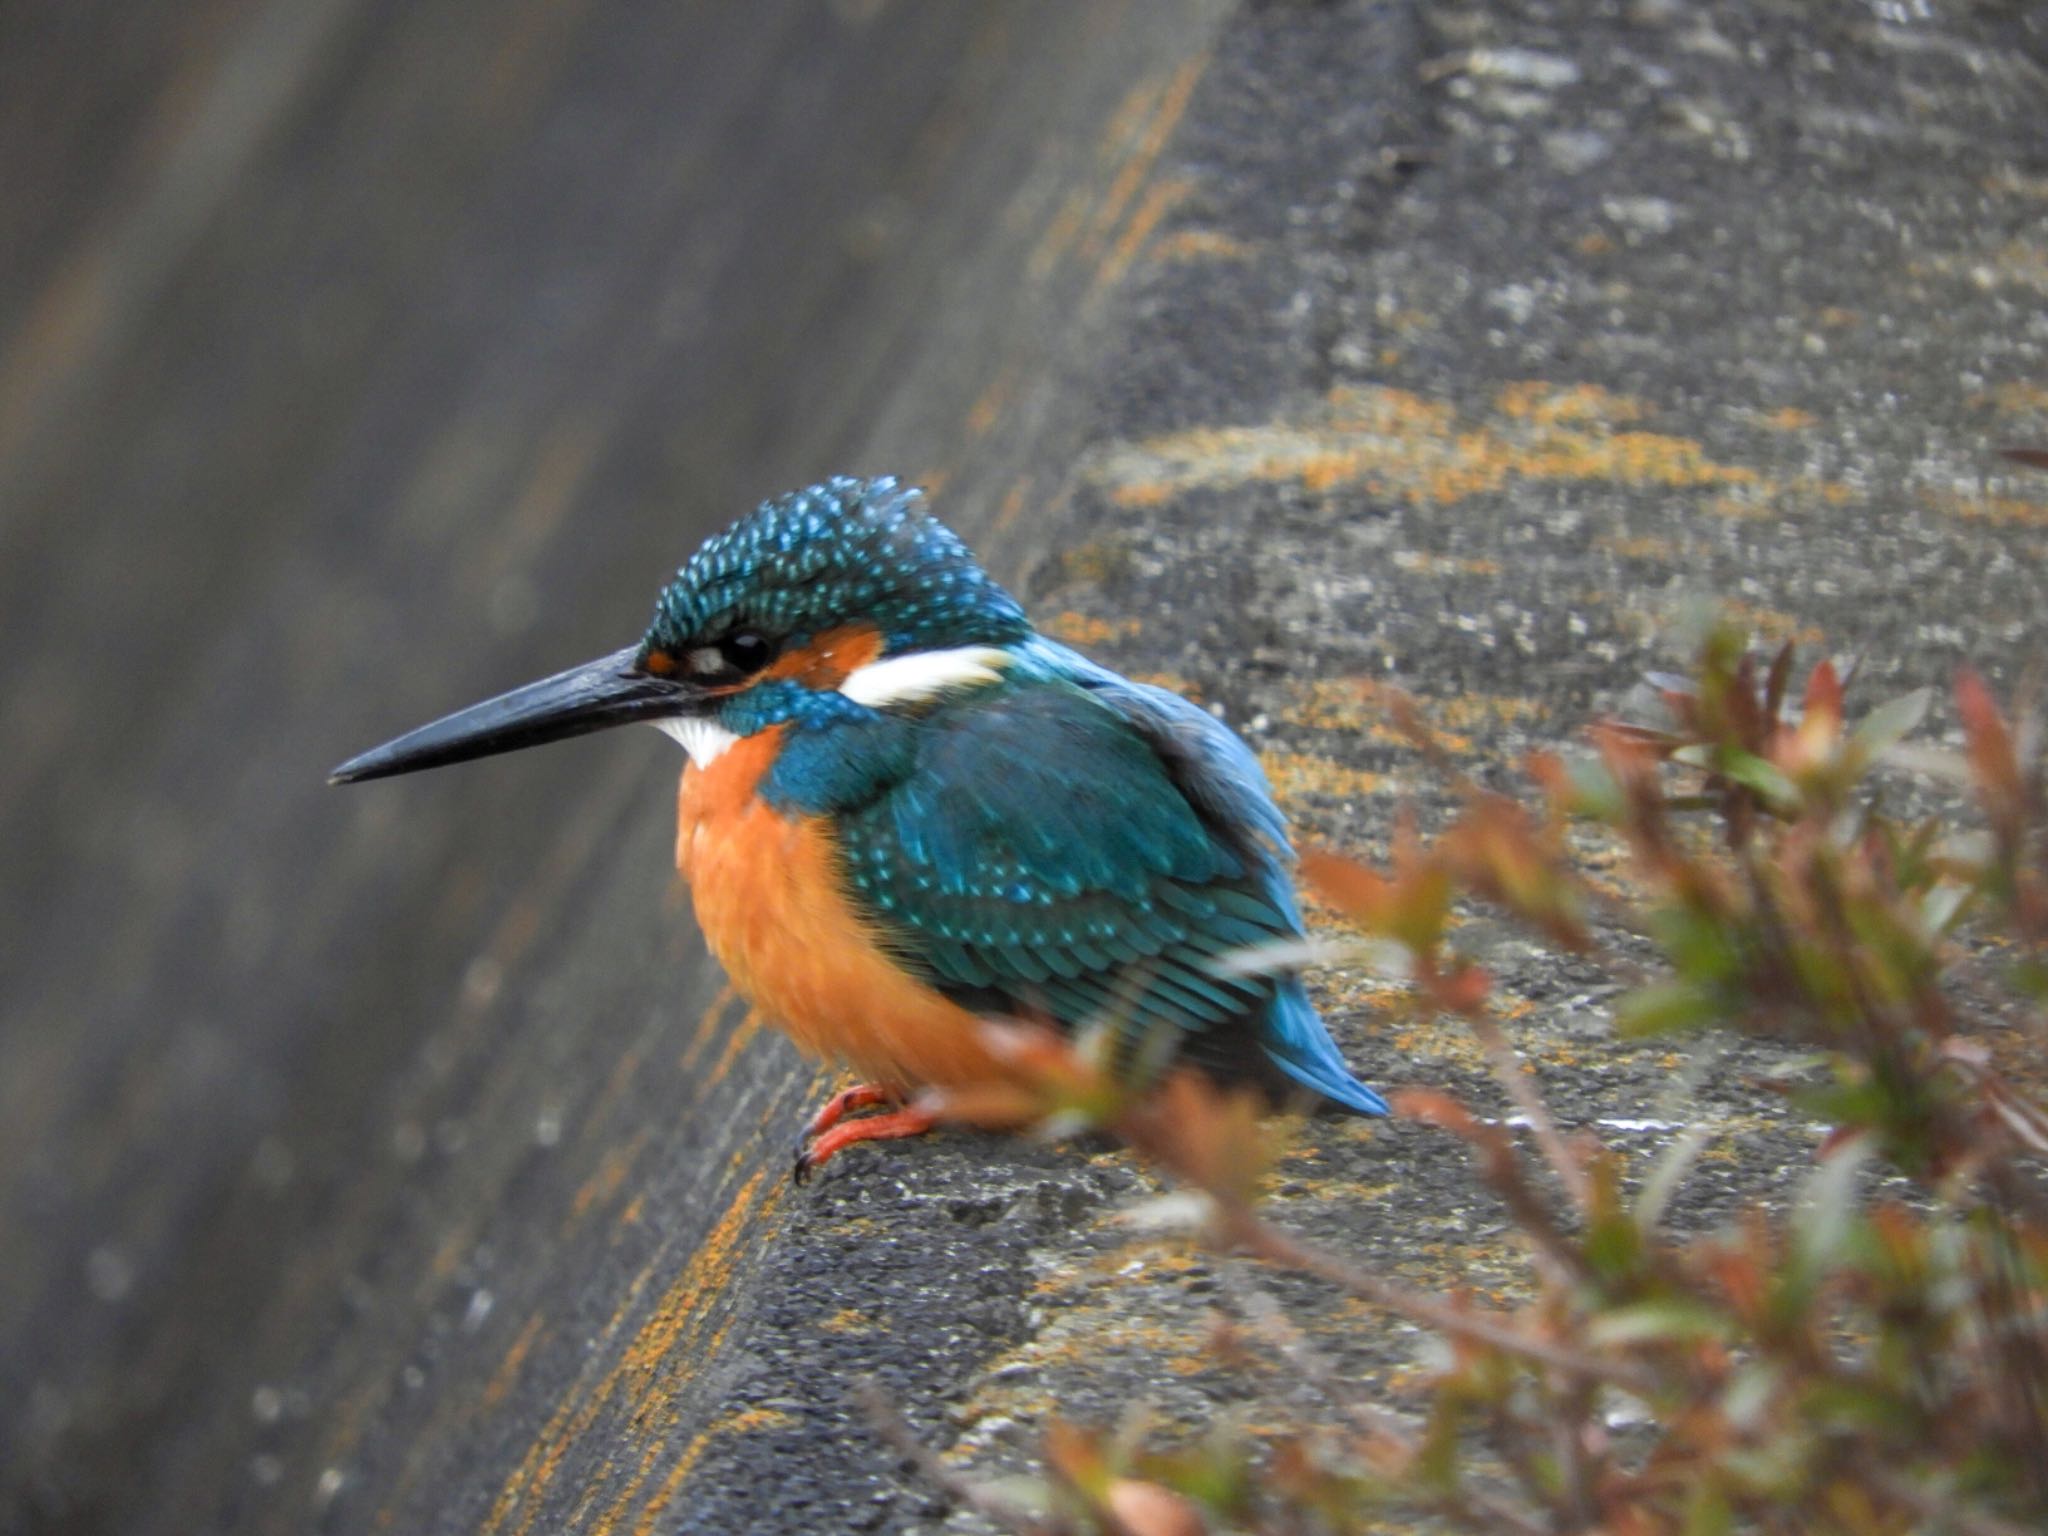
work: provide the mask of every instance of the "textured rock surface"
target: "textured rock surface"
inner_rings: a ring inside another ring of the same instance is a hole
[[[1129,1235],[1114,1214],[1148,1185],[1118,1154],[948,1137],[852,1151],[807,1193],[783,1186],[784,1148],[813,1074],[722,1013],[664,876],[667,763],[614,740],[331,802],[317,773],[379,730],[616,643],[689,533],[760,491],[842,465],[943,479],[941,505],[1058,635],[1215,705],[1250,736],[1305,831],[1342,846],[1379,847],[1399,800],[1439,795],[1353,681],[1397,677],[1431,702],[1464,762],[1487,777],[1622,697],[1689,593],[1732,598],[1762,632],[1871,655],[1869,699],[1975,659],[2006,678],[2041,648],[2048,493],[1987,451],[2048,430],[2048,23],[2024,6],[1379,4],[1059,8],[762,7],[722,32],[713,6],[656,38],[533,5],[506,41],[451,2],[403,22],[305,6],[298,104],[233,162],[242,189],[194,223],[176,183],[95,269],[93,209],[10,213],[4,319],[0,609],[27,640],[8,673],[0,808],[9,958],[0,1069],[0,1509],[24,1528],[592,1531],[966,1528],[866,1437],[845,1384],[870,1374],[964,1467],[1022,1467],[1048,1413],[1104,1418],[1143,1398],[1170,1424],[1315,1409],[1302,1382],[1209,1361],[1203,1320],[1266,1286],[1395,1399],[1423,1341],[1300,1286]],[[1799,1178],[1812,1140],[1748,1085],[1754,1050],[1614,1044],[1604,980],[1477,921],[1468,931],[1509,999],[1509,1026],[1564,1116],[1647,1158],[1692,1123],[1715,1138],[1677,1213],[1706,1224]],[[1281,1172],[1282,1218],[1414,1283],[1512,1294],[1522,1269],[1454,1146],[1417,1127],[1315,1124]],[[1407,1021],[1391,989],[1342,968],[1318,979],[1346,1049],[1374,1081],[1493,1095],[1459,1031]],[[673,61],[699,50],[746,62],[676,106]],[[123,689],[119,711],[71,703],[78,676]],[[241,142],[201,111],[195,156]],[[444,103],[451,58],[482,83]],[[761,195],[723,195],[743,162]]]

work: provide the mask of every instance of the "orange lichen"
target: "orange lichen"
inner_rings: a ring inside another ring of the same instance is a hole
[[[1114,284],[1121,279],[1140,250],[1172,208],[1189,194],[1192,186],[1184,180],[1168,179],[1156,182],[1150,187],[1099,267],[1092,286],[1092,290],[1100,290]]]
[[[1203,260],[1248,260],[1256,253],[1253,247],[1235,237],[1220,231],[1204,229],[1184,229],[1162,238],[1153,248],[1154,259],[1163,262]]]
[[[1412,748],[1414,743],[1397,725],[1388,685],[1364,676],[1294,680],[1288,687],[1289,701],[1275,713],[1287,723],[1309,728],[1357,734],[1378,745]],[[1445,698],[1412,697],[1441,748],[1460,755],[1474,749],[1470,733],[1491,727],[1524,726],[1547,717],[1547,708],[1539,701],[1520,696],[1476,693]]]
[[[1382,774],[1347,767],[1330,759],[1299,754],[1268,751],[1260,754],[1260,761],[1278,799],[1284,804],[1294,803],[1311,794],[1343,799],[1371,797],[1387,793],[1395,787],[1394,781]]]
[[[1162,505],[1171,499],[1177,488],[1168,483],[1155,482],[1148,484],[1136,484],[1117,487],[1112,494],[1112,500],[1120,507],[1134,509],[1150,508]]]
[[[1635,421],[1648,414],[1648,408],[1640,402],[1593,384],[1561,386],[1543,380],[1525,380],[1508,384],[1496,394],[1496,409],[1510,418],[1545,425],[1572,422],[1600,422],[1611,423]]]
[[[1076,645],[1102,645],[1128,638],[1141,631],[1142,621],[1134,617],[1112,619],[1090,616],[1069,609],[1056,615],[1040,627],[1057,638]]]
[[[707,1071],[704,1081],[713,1084],[723,1081],[740,1055],[760,1033],[765,1025],[759,1010],[750,1007],[733,1029],[720,1054]]]
[[[500,1490],[482,1528],[485,1536],[493,1536],[518,1514],[515,1536],[527,1536],[539,1521],[544,1494],[552,1487],[571,1451],[589,1436],[601,1415],[622,1396],[637,1422],[653,1400],[672,1401],[676,1390],[675,1376],[709,1354],[719,1332],[710,1327],[711,1302],[726,1291],[738,1261],[741,1235],[779,1199],[781,1189],[762,1169],[738,1189],[673,1286],[665,1292],[631,1338],[619,1359],[594,1380],[565,1395]],[[654,1270],[637,1273],[599,1337],[600,1344],[617,1336],[637,1307]],[[603,1519],[608,1526],[638,1492],[666,1447],[658,1437],[642,1458],[639,1469]],[[613,1475],[610,1463],[589,1490],[590,1497]]]
[[[1027,502],[1033,483],[1033,477],[1027,474],[1014,483],[1005,494],[991,523],[991,533],[999,534],[1007,530],[1021,514]]]
[[[2010,381],[1973,395],[1970,403],[1974,405],[1988,405],[2002,414],[2048,414],[2048,387],[2024,381]]]
[[[480,1397],[480,1406],[487,1411],[496,1408],[509,1393],[544,1325],[544,1316],[536,1312],[524,1326],[486,1384]]]
[[[1164,86],[1164,81],[1156,77],[1139,80],[1125,92],[1103,126],[1098,148],[1103,158],[1113,159],[1124,144],[1138,133],[1144,121],[1151,112]]]
[[[728,982],[700,1014],[688,1046],[676,1065],[678,1073],[686,1076],[691,1074],[712,1040],[718,1037],[720,1027],[729,1009],[742,1001]]]
[[[761,1169],[751,1177],[692,1257],[678,1281],[662,1297],[629,1346],[609,1380],[625,1387],[636,1423],[646,1421],[651,1406],[660,1402],[664,1410],[656,1423],[663,1428],[673,1419],[677,1379],[693,1372],[698,1361],[714,1353],[723,1328],[705,1336],[712,1298],[724,1287],[736,1262],[739,1237],[755,1214],[754,1197],[769,1173]],[[657,1434],[643,1452],[638,1467],[592,1530],[600,1536],[614,1529],[618,1519],[638,1496],[669,1447]],[[636,1532],[649,1529],[717,1426],[703,1432],[684,1452],[634,1527]]]
[[[1185,110],[1187,103],[1208,62],[1205,54],[1183,61],[1159,92],[1158,103],[1145,122],[1104,195],[1081,247],[1084,260],[1097,258],[1140,187],[1146,182]]]
[[[1768,427],[1783,431],[1805,431],[1817,425],[1818,419],[1813,413],[1794,407],[1783,407],[1767,413],[1758,418]]]
[[[1817,645],[1825,640],[1825,632],[1816,626],[1805,623],[1792,614],[1756,605],[1730,600],[1724,605],[1734,619],[1753,630],[1765,640],[1775,643],[1790,641],[1801,646]]]
[[[1073,580],[1100,583],[1108,580],[1128,563],[1128,552],[1121,544],[1107,540],[1092,540],[1076,546],[1065,553],[1061,562],[1064,573]]]
[[[610,1201],[618,1192],[646,1144],[650,1133],[643,1130],[624,1142],[612,1145],[607,1149],[594,1173],[578,1188],[571,1200],[570,1216],[572,1221],[582,1218],[597,1204]]]
[[[2048,527],[2048,504],[2016,497],[1981,495],[1944,494],[1932,498],[1941,511],[1969,520],[2019,526]]]
[[[969,438],[980,438],[992,427],[1006,405],[1015,385],[1015,370],[1006,368],[990,383],[974,401],[967,412],[964,425]]]
[[[1669,562],[1678,558],[1678,550],[1670,540],[1650,535],[1625,536],[1621,535],[1602,535],[1594,540],[1595,547],[1625,559],[1649,559]]]
[[[1158,161],[1207,63],[1206,55],[1185,60],[1166,80],[1142,80],[1127,93],[1105,126],[1098,151],[1111,177],[1097,199],[1092,187],[1077,187],[1068,193],[1026,258],[1026,275],[1033,281],[1045,280],[1068,254],[1077,249],[1084,260],[1099,263],[1093,288],[1098,291],[1114,280],[1166,209],[1148,209],[1142,204],[1122,237],[1112,247],[1113,234]]]
[[[1500,424],[1459,431],[1453,406],[1399,390],[1338,388],[1304,418],[1251,426],[1204,427],[1110,448],[1096,458],[1093,474],[1117,506],[1151,507],[1191,489],[1291,480],[1318,494],[1358,485],[1373,494],[1444,504],[1500,489],[1514,480],[1587,481],[1672,488],[1747,488],[1766,495],[1775,489],[1755,468],[1716,461],[1698,441],[1666,434],[1613,429],[1643,412],[1641,405],[1590,386],[1522,385],[1507,390]]]
[[[1199,685],[1180,674],[1168,671],[1134,671],[1127,674],[1133,681],[1163,688],[1199,703],[1203,697],[1203,691]]]
[[[1086,223],[1088,197],[1086,189],[1078,187],[1070,191],[1027,258],[1026,273],[1034,280],[1043,280],[1062,259]]]

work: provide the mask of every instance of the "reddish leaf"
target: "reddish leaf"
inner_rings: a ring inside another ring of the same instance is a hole
[[[1311,847],[1302,852],[1299,867],[1303,880],[1332,906],[1369,928],[1376,926],[1390,903],[1394,887],[1392,882],[1356,859],[1330,851]]]
[[[1475,1014],[1483,1011],[1490,989],[1490,975],[1478,965],[1463,964],[1433,978],[1432,991],[1438,1006],[1449,1012]]]
[[[1390,1104],[1401,1117],[1432,1125],[1469,1139],[1476,1135],[1482,1127],[1460,1100],[1440,1090],[1415,1088],[1398,1090],[1390,1095]]]
[[[1966,734],[1969,755],[1987,811],[2002,828],[2015,827],[2024,812],[2024,784],[2012,738],[1986,683],[1975,670],[1965,667],[1958,674],[1955,689],[1958,712]]]
[[[1810,719],[1817,715],[1827,718],[1838,729],[1843,718],[1843,689],[1832,660],[1822,659],[1815,667],[1809,679],[1804,702],[1804,718]]]
[[[1132,1536],[1204,1536],[1208,1526],[1196,1506],[1187,1498],[1157,1483],[1128,1478],[1118,1478],[1110,1484],[1102,1501],[1104,1507],[1120,1528]]]

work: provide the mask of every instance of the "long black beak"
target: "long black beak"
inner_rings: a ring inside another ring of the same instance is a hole
[[[331,771],[330,782],[340,784],[392,776],[502,753],[629,723],[685,714],[699,691],[690,685],[657,677],[636,668],[637,649],[631,647],[454,713],[350,759]]]

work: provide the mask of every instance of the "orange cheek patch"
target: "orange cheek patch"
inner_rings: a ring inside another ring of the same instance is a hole
[[[822,633],[806,645],[784,653],[761,674],[766,678],[791,679],[816,690],[838,688],[854,671],[879,659],[883,647],[880,632],[867,625],[846,625]]]

